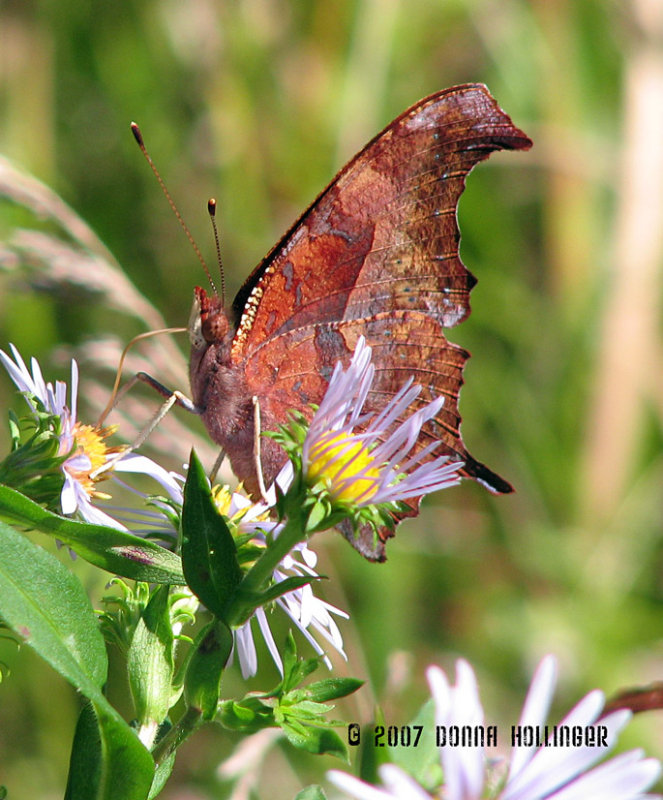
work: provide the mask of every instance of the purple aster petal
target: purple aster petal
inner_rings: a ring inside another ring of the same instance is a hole
[[[15,363],[4,351],[0,350],[0,359],[15,385],[22,392],[27,392],[37,396],[36,386],[17,348],[12,344],[10,344],[10,349],[15,360]],[[27,398],[25,399],[33,412],[37,412],[34,404]],[[38,398],[45,404],[46,398]]]
[[[85,497],[81,497],[78,506],[78,511],[82,518],[89,523],[108,526],[119,530],[126,531],[127,529],[123,524],[92,504],[86,494]]]
[[[348,774],[337,770],[332,770],[327,772],[326,776],[329,782],[349,795],[357,800],[394,800],[393,794],[375,787]]]
[[[503,800],[529,800],[533,791],[544,797],[568,783],[598,761],[615,745],[619,731],[624,727],[631,717],[631,713],[625,710],[616,712],[601,720],[599,724],[608,726],[608,746],[580,747],[541,747],[522,770],[513,779],[508,781]],[[560,724],[588,726],[595,721],[603,706],[603,697],[601,692],[593,692],[584,699],[587,703],[581,702]],[[597,694],[601,702],[599,710],[595,712]],[[584,713],[581,717],[576,711],[582,703]]]
[[[373,420],[367,430],[371,432],[378,432],[387,429],[397,421],[399,416],[405,411],[413,400],[419,395],[421,388],[419,385],[413,386],[413,378],[410,377]]]
[[[435,713],[436,724],[441,726],[458,725],[481,725],[483,721],[483,710],[480,704],[475,676],[469,664],[460,659],[456,665],[456,687],[451,687],[444,672],[436,667],[430,667],[427,671],[427,677],[435,705]],[[441,748],[441,758],[445,780],[446,800],[474,800],[480,797],[483,786],[485,769],[483,749],[478,747],[454,747],[446,746]]]
[[[242,677],[246,679],[256,674],[257,670],[257,657],[250,620],[239,628],[234,631],[234,642],[240,666]]]
[[[279,651],[274,641],[264,608],[260,607],[255,610],[255,616],[257,620],[263,637],[274,662],[278,669],[282,677],[283,675],[283,665]]]
[[[182,489],[183,477],[168,471],[147,457],[133,453],[127,453],[113,464],[113,471],[121,473],[145,474],[157,481],[168,493],[171,498],[181,504],[183,500]]]
[[[33,357],[31,360],[32,375],[35,388],[35,393],[51,413],[58,413],[55,409],[52,386],[53,385],[45,383],[38,361]]]
[[[452,462],[446,463],[448,459],[444,456],[434,461],[423,464],[413,472],[407,475],[401,480],[392,484],[383,482],[375,495],[371,498],[371,502],[376,503],[399,501],[415,496],[450,487],[459,483],[460,479],[458,472],[463,466],[463,462]]]
[[[61,417],[65,415],[70,417],[70,425],[73,426],[77,419],[67,410],[66,396],[67,388],[66,383],[60,381],[56,381],[55,390],[53,393],[50,382],[47,387],[49,394],[49,403],[51,412]],[[73,398],[73,390],[72,395]]]
[[[77,509],[78,505],[76,488],[78,484],[66,471],[65,474],[65,481],[61,493],[60,503],[63,515],[72,515]]]
[[[599,798],[603,800],[636,800],[641,797],[655,797],[651,795],[644,795],[640,793],[650,787],[661,774],[661,764],[655,759],[645,759],[643,750],[633,750],[617,756],[580,777],[551,796],[551,800],[587,800],[587,798]]]
[[[524,703],[519,722],[519,726],[532,726],[536,728],[544,724],[548,716],[553,696],[557,678],[557,662],[553,655],[547,655],[542,660],[535,671]],[[508,779],[509,781],[513,780],[533,756],[536,750],[535,746],[527,747],[517,746],[513,749]]]
[[[392,797],[404,800],[430,800],[430,795],[406,773],[402,769],[395,765],[391,764],[385,764],[378,768],[378,773],[385,787]]]

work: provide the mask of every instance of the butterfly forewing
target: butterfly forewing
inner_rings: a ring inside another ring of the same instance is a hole
[[[236,298],[233,308],[240,324],[233,351],[236,358],[250,357],[252,348],[285,331],[321,322],[363,318],[394,309],[420,309],[438,318],[446,328],[459,323],[469,312],[469,292],[476,281],[459,259],[456,207],[469,170],[496,149],[528,147],[531,142],[510,120],[482,85],[471,85],[445,90],[422,101],[405,112],[380,133],[346,166],[253,273]]]

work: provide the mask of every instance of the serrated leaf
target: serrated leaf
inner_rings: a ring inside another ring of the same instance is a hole
[[[16,490],[0,485],[0,518],[7,520],[52,536],[61,541],[88,562],[111,573],[135,580],[152,583],[185,584],[180,558],[175,554],[156,544],[127,532],[100,525],[96,525],[62,517],[46,510]]]
[[[192,450],[187,480],[184,491],[184,501],[182,513],[182,562],[184,574],[191,589],[206,607],[218,617],[223,619],[227,604],[242,579],[243,573],[238,562],[235,542],[227,526],[214,505],[208,480],[199,459]]]

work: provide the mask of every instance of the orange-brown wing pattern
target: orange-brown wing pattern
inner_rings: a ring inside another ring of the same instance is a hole
[[[251,396],[259,397],[263,430],[274,430],[293,408],[311,416],[311,403],[320,403],[337,360],[347,365],[361,334],[372,348],[376,379],[367,402],[380,410],[411,376],[423,389],[402,419],[440,394],[446,399],[436,418],[423,426],[416,447],[420,451],[433,440],[441,444],[427,459],[443,454],[463,463],[462,474],[480,481],[493,492],[510,493],[512,486],[467,453],[461,437],[458,399],[467,352],[446,340],[443,329],[460,323],[469,313],[469,293],[476,281],[459,259],[456,207],[470,169],[496,149],[526,149],[532,144],[500,108],[483,85],[468,85],[448,89],[421,101],[396,119],[348,164],[254,271],[232,304],[236,331],[228,352],[221,348],[244,404],[235,427],[241,434],[252,421]],[[240,477],[251,485],[255,472],[249,440],[237,441],[225,418],[205,422],[211,430],[220,427],[216,439],[226,448]],[[369,559],[384,560],[384,543],[392,531],[343,531],[357,549]],[[272,481],[285,460],[284,452],[270,439],[262,448],[262,467],[266,481]],[[407,504],[416,515],[420,497]]]
[[[395,310],[418,310],[433,316],[446,328],[457,324],[469,314],[469,292],[476,281],[461,262],[458,253],[459,232],[456,217],[456,207],[470,169],[496,149],[524,149],[532,143],[511,121],[482,84],[451,88],[426,98],[398,117],[347,165],[254,271],[234,301],[233,308],[238,327],[232,350],[235,363],[251,357],[252,350],[279,333],[324,322],[363,318]]]
[[[446,454],[456,461],[465,462],[461,474],[479,480],[493,492],[507,493],[513,490],[509,484],[470,455],[465,448],[461,436],[458,403],[463,367],[469,355],[464,349],[447,341],[438,321],[419,312],[396,311],[378,314],[371,318],[328,323],[289,331],[264,343],[246,363],[245,375],[249,391],[261,391],[261,415],[264,428],[272,429],[285,419],[289,410],[295,408],[310,415],[310,403],[319,403],[326,389],[328,379],[335,364],[339,360],[347,364],[362,334],[372,348],[375,377],[368,401],[370,407],[380,410],[411,376],[422,388],[420,395],[410,406],[400,421],[438,396],[446,399],[436,418],[425,424],[414,451],[422,449],[432,441],[440,441],[440,446],[431,457]]]

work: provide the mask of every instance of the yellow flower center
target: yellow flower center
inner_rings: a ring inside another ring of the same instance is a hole
[[[330,433],[323,435],[310,451],[307,473],[311,484],[321,480],[325,482],[330,493],[335,499],[350,502],[360,500],[365,503],[376,493],[380,476],[380,471],[369,451],[361,442],[345,434]]]
[[[212,489],[212,498],[217,509],[220,514],[234,522],[237,523],[244,517],[250,506],[248,505],[244,508],[237,509],[231,517],[230,513],[232,500],[234,494],[228,486],[216,484]],[[234,492],[238,493],[244,493],[243,485],[239,484]],[[261,519],[267,519],[269,515],[266,513],[259,518]]]
[[[91,466],[88,470],[76,469],[66,466],[67,471],[85,491],[91,497],[101,497],[110,498],[107,494],[95,490],[95,484],[98,480],[102,480],[106,477],[106,473],[101,473],[98,478],[91,477],[94,472],[104,466],[109,455],[124,450],[124,446],[117,446],[109,447],[105,441],[116,431],[116,426],[110,426],[101,428],[76,422],[73,431],[75,446],[74,455],[85,455],[89,458]]]

